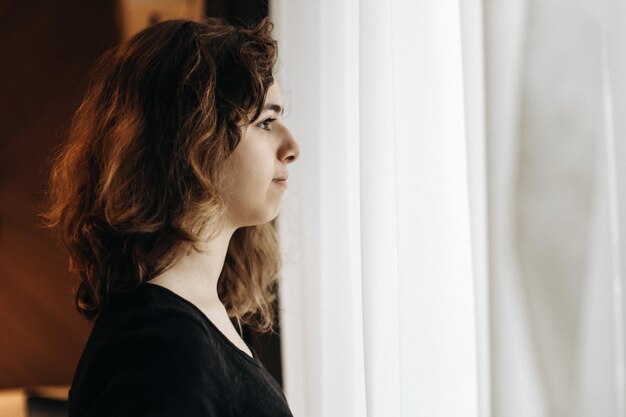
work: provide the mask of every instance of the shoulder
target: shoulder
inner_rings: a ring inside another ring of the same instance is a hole
[[[101,355],[126,363],[135,360],[137,368],[143,364],[152,367],[165,366],[164,362],[174,362],[180,367],[195,365],[200,361],[204,364],[210,363],[218,351],[214,347],[213,339],[205,321],[197,311],[181,299],[176,298],[151,286],[146,286],[130,293],[118,295],[98,319],[92,331],[91,339],[86,347],[85,351],[98,351]]]
[[[95,322],[86,350],[106,348],[106,350],[119,351],[129,354],[133,352],[141,352],[145,354],[159,350],[190,350],[197,346],[209,343],[209,334],[206,324],[194,310],[180,301],[145,286],[131,292],[116,295]]]
[[[93,410],[80,415],[99,415],[100,409],[112,413],[120,413],[124,410],[133,410],[134,415],[140,416],[142,411],[148,409],[161,410],[176,409],[181,416],[181,406],[190,407],[187,415],[210,415],[209,410],[215,407],[226,406],[228,399],[224,365],[204,324],[192,311],[176,300],[168,300],[157,293],[143,290],[118,297],[98,319],[80,362],[72,388],[77,396],[76,403]],[[191,408],[196,408],[203,411],[197,414]]]

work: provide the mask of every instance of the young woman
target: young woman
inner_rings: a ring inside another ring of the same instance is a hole
[[[272,73],[278,48],[270,35],[272,24],[265,19],[253,28],[235,28],[215,18],[201,23],[180,20],[157,23],[104,54],[95,66],[85,99],[75,114],[69,140],[56,158],[51,177],[51,207],[45,215],[49,226],[56,228],[70,255],[70,268],[81,276],[75,299],[80,314],[95,322],[76,371],[70,392],[70,417],[121,416],[247,416],[292,416],[282,391],[232,325],[231,318],[264,332],[273,328],[277,276],[280,269],[279,247],[274,224],[287,185],[288,165],[298,158],[299,146],[282,122],[282,98]]]

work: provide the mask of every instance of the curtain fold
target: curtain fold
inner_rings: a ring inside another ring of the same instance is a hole
[[[614,321],[615,345],[615,360],[616,414],[620,417],[626,417],[626,118],[622,115],[626,114],[626,81],[623,76],[626,71],[626,55],[623,47],[626,43],[626,4],[617,0],[606,0],[604,12],[602,16],[603,32],[603,63],[604,67],[603,78],[603,91],[606,129],[605,129],[607,165],[608,200],[611,235],[612,282],[613,294],[612,300]]]
[[[360,159],[359,175],[360,195],[361,263],[362,267],[360,279],[363,287],[363,313],[366,402],[368,415],[381,416],[387,412],[391,415],[401,415],[402,375],[400,366],[405,366],[400,338],[402,333],[400,299],[400,227],[399,200],[402,192],[399,180],[398,152],[400,144],[396,97],[398,80],[395,73],[398,56],[394,56],[394,12],[388,2],[360,2],[358,31],[359,43],[359,63],[356,69],[359,79],[359,97],[353,105],[360,110],[358,115]]]
[[[521,104],[521,86],[524,44],[526,28],[527,4],[524,0],[513,2],[484,1],[484,16],[485,108],[486,120],[489,244],[488,258],[489,262],[490,324],[492,416],[544,416],[542,387],[534,382],[541,380],[537,366],[532,357],[532,340],[529,336],[527,309],[522,287],[515,242],[515,231],[514,227],[516,206],[517,145],[519,141],[519,116]]]
[[[463,79],[468,182],[471,228],[471,242],[475,293],[477,345],[477,356],[476,361],[478,381],[478,415],[482,417],[490,417],[492,407],[490,345],[490,304],[488,246],[489,241],[487,184],[487,146],[486,139],[485,50],[484,8],[481,0],[468,0],[460,2]]]

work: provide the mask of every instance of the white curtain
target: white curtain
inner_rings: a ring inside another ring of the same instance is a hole
[[[286,121],[301,144],[301,158],[292,170],[291,187],[281,213],[281,232],[285,250],[284,280],[281,289],[284,378],[287,395],[296,416],[358,416],[477,415],[476,314],[472,268],[466,151],[464,125],[459,6],[455,1],[417,2],[416,1],[275,1],[272,6],[280,48],[279,79],[288,111]]]
[[[491,352],[490,358],[492,411],[494,416],[547,417],[624,417],[623,270],[619,262],[626,259],[623,248],[624,228],[624,177],[617,174],[626,168],[623,147],[624,131],[618,132],[624,122],[615,114],[616,97],[624,93],[623,71],[618,68],[624,57],[623,17],[608,8],[623,8],[618,1],[589,1],[528,0],[524,1],[488,1],[484,3],[486,122],[488,181]]]
[[[511,1],[450,0],[275,0],[270,4],[279,44],[278,78],[287,108],[286,121],[301,145],[301,159],[291,167],[290,184],[279,219],[285,262],[281,292],[281,323],[285,391],[296,417],[367,416],[624,417],[624,294],[626,246],[626,106],[626,60],[622,49],[626,42],[626,7],[618,0],[588,1],[528,0]]]

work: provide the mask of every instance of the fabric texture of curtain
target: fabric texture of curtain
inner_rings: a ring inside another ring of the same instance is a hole
[[[427,2],[388,2],[378,1],[286,1],[272,3],[280,47],[279,79],[289,113],[286,120],[301,144],[299,167],[294,166],[289,194],[281,212],[281,232],[285,250],[285,266],[281,297],[286,392],[297,416],[475,415],[466,411],[477,409],[476,333],[464,121],[459,9],[455,1]]]
[[[623,122],[614,117],[615,94],[623,94],[623,81],[610,75],[619,73],[609,66],[610,59],[623,59],[623,51],[607,43],[617,35],[617,14],[609,11],[610,2],[569,2],[528,0],[515,2],[485,2],[485,77],[488,198],[490,320],[491,338],[490,353],[492,412],[494,416],[554,417],[581,416],[624,416],[623,290],[624,275],[619,265],[625,256],[619,242],[625,236],[623,211],[624,181],[618,186],[616,169],[624,170],[623,148],[618,154],[617,127]]]
[[[626,247],[626,87],[626,24],[626,7],[618,0],[560,2],[556,0],[483,1],[331,0],[274,0],[270,6],[279,44],[278,76],[287,110],[285,120],[301,145],[301,158],[293,167],[279,222],[284,262],[281,290],[281,326],[285,390],[295,415],[303,417],[336,416],[625,417],[624,294]]]

